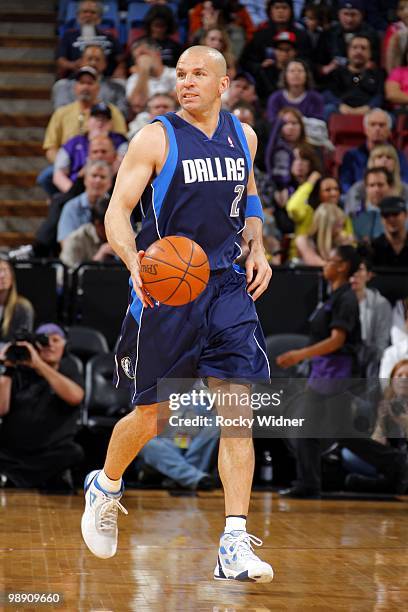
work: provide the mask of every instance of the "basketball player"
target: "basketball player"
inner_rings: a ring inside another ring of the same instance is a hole
[[[90,472],[85,480],[85,511],[82,518],[82,535],[91,552],[101,558],[109,558],[117,552],[117,510],[127,513],[119,501],[123,493],[122,474],[141,448],[158,433],[157,422],[165,403],[158,396],[158,379],[207,377],[210,392],[248,394],[251,380],[269,380],[269,367],[254,302],[267,288],[271,275],[262,244],[262,210],[255,186],[252,165],[256,149],[256,136],[252,129],[221,108],[221,96],[229,85],[224,58],[217,50],[195,45],[184,52],[177,63],[177,94],[182,110],[158,117],[135,136],[121,165],[105,222],[109,243],[127,266],[131,275],[131,301],[122,328],[117,356],[117,384],[129,381],[135,410],[116,424],[109,445],[104,470]],[[252,435],[233,435],[221,435],[219,454],[219,471],[225,494],[226,526],[221,538],[214,578],[221,580],[234,579],[243,581],[270,582],[273,576],[272,567],[254,555],[252,545],[262,545],[261,541],[245,531],[254,466],[254,455]],[[196,241],[206,251],[212,272],[208,286],[195,301],[180,308],[154,304],[142,285],[139,268],[145,249],[157,239],[175,234],[184,235]],[[130,218],[135,204],[150,187],[150,203],[142,198],[143,226],[137,238],[137,253]],[[245,272],[237,270],[232,265],[238,254],[241,235],[248,249]],[[233,384],[232,379],[243,380],[249,384]],[[217,405],[218,412],[223,414],[224,406]]]

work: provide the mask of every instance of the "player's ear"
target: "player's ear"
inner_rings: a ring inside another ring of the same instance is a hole
[[[228,76],[226,75],[221,78],[219,88],[220,95],[221,95],[228,89],[230,84],[230,80]]]

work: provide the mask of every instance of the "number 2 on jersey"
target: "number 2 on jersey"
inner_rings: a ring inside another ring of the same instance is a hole
[[[239,203],[241,199],[245,189],[245,185],[236,185],[234,191],[237,195],[233,201],[231,207],[230,217],[238,217],[239,215]]]

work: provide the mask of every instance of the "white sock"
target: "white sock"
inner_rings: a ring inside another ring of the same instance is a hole
[[[228,533],[232,531],[246,531],[246,519],[234,516],[230,516],[226,517],[226,525],[224,531],[224,533]]]
[[[112,493],[117,493],[120,491],[122,483],[122,479],[116,480],[112,480],[107,477],[103,469],[102,469],[97,476],[97,480],[100,487],[106,491]]]

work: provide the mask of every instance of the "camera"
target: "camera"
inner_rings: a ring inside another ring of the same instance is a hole
[[[5,359],[13,364],[17,364],[26,361],[30,361],[30,353],[27,347],[16,344],[18,342],[24,341],[34,345],[39,344],[44,347],[49,345],[49,340],[47,335],[43,334],[35,334],[31,333],[26,330],[16,332],[12,345],[10,345],[5,354]]]
[[[407,400],[399,399],[401,398],[396,398],[391,401],[390,405],[390,409],[393,415],[397,417],[402,415],[402,414],[406,413],[407,409]]]

